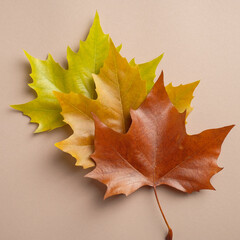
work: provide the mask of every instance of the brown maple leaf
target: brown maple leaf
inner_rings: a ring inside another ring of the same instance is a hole
[[[151,91],[140,107],[136,110],[131,110],[132,123],[127,133],[123,134],[116,132],[105,125],[95,116],[95,151],[91,156],[96,164],[96,168],[86,176],[97,180],[107,185],[107,190],[104,198],[119,194],[123,194],[128,195],[145,185],[153,187],[159,207],[162,213],[169,230],[166,239],[172,239],[172,231],[163,213],[157,197],[156,187],[160,185],[167,185],[184,192],[190,193],[202,189],[214,189],[210,182],[211,177],[222,169],[217,164],[217,159],[220,153],[222,143],[228,133],[232,129],[233,125],[221,128],[207,130],[195,135],[187,135],[185,127],[185,116],[186,112],[182,113],[178,112],[169,99],[164,86],[162,73]]]

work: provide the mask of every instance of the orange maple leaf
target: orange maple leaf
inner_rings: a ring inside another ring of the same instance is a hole
[[[217,164],[217,159],[220,153],[222,143],[229,132],[232,129],[233,125],[215,129],[210,129],[195,135],[187,135],[185,127],[185,118],[186,112],[182,113],[178,112],[169,99],[164,86],[162,73],[146,99],[137,110],[131,110],[132,125],[126,134],[119,133],[109,128],[94,115],[95,127],[95,151],[91,156],[96,164],[96,168],[86,176],[97,180],[107,185],[107,189],[105,198],[118,194],[123,194],[128,195],[145,185],[153,187],[159,207],[163,215],[169,231],[166,239],[172,239],[172,231],[163,213],[157,197],[156,187],[160,185],[167,185],[184,192],[190,193],[202,189],[214,189],[210,182],[211,177],[222,169]]]

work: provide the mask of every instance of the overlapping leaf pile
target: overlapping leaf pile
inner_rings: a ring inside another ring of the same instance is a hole
[[[73,133],[70,137],[56,144],[57,147],[76,158],[76,165],[86,168],[97,166],[87,176],[98,180],[107,185],[106,197],[118,194],[130,194],[142,186],[147,185],[153,187],[161,213],[162,209],[157,198],[156,187],[163,184],[173,187],[181,191],[190,193],[202,189],[213,189],[209,179],[220,170],[216,163],[222,143],[227,134],[233,126],[208,130],[196,135],[188,136],[185,129],[185,119],[192,110],[191,103],[194,91],[199,81],[175,87],[170,84],[164,88],[163,72],[154,86],[155,71],[164,54],[149,62],[141,64],[136,64],[134,58],[129,62],[119,54],[121,46],[116,48],[109,36],[102,32],[97,12],[93,24],[85,42],[81,42],[77,54],[68,48],[67,53],[68,69],[63,68],[53,60],[51,54],[45,62],[35,58],[26,53],[32,68],[31,76],[34,82],[28,85],[37,92],[37,98],[27,103],[12,106],[31,118],[31,122],[39,124],[36,132],[48,131],[62,126],[67,123],[71,126]],[[166,239],[172,239],[172,231],[164,217],[169,231]]]

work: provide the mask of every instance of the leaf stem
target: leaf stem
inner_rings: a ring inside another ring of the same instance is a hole
[[[155,195],[158,205],[158,206],[160,210],[164,220],[168,228],[168,235],[166,236],[166,240],[172,240],[173,238],[173,233],[171,227],[170,227],[164,214],[159,201],[156,189],[156,186],[153,187]]]

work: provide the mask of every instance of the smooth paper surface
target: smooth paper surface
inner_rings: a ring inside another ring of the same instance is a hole
[[[238,240],[240,235],[239,223],[240,219],[240,150],[239,146],[240,138],[239,120],[240,86],[240,26],[240,1],[188,1],[124,0],[114,1],[108,0],[96,1],[71,0],[67,1],[44,0],[40,1],[34,0],[10,1],[2,0],[0,4],[0,34],[1,50],[0,67],[1,71],[0,92],[1,137],[0,142],[0,239],[7,240],[49,239],[66,240],[102,240],[106,239],[123,240],[135,239],[140,240],[163,240],[167,231],[156,203],[153,190],[145,187],[128,197],[119,196],[103,201],[106,186],[82,177],[89,171],[74,166],[76,160],[55,147],[54,143],[62,140],[72,133],[69,126],[46,133],[32,134],[37,126],[29,123],[29,119],[13,109],[8,105],[30,101],[36,97],[25,84],[31,82],[29,75],[31,70],[23,49],[35,57],[45,60],[49,53],[66,69],[66,50],[69,45],[74,51],[78,50],[79,40],[85,40],[97,9],[99,14],[103,31],[110,34],[116,46],[123,44],[121,54],[130,61],[134,56],[137,63],[150,61],[164,52],[164,56],[157,70],[157,77],[164,69],[166,84],[172,81],[174,86],[201,80],[194,94],[192,105],[194,109],[187,119],[187,134],[198,133],[205,129],[236,124],[224,142],[218,164],[225,169],[211,179],[216,191],[205,190],[189,195],[161,187],[157,188],[160,201],[177,240],[227,240]]]

